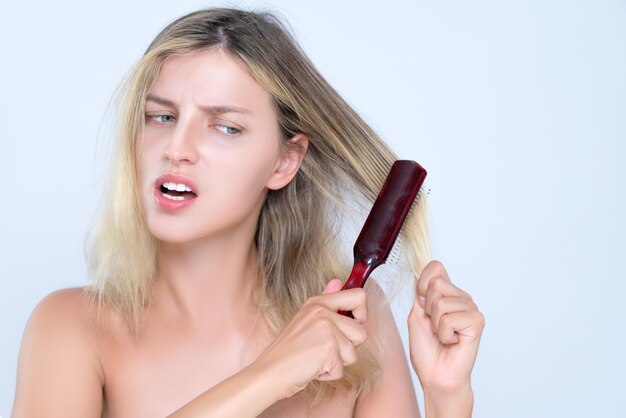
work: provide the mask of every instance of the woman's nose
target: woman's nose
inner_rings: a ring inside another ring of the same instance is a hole
[[[168,148],[165,152],[165,158],[173,164],[178,164],[184,161],[191,162],[189,163],[193,163],[195,162],[191,155],[185,154],[187,153],[181,153],[175,149],[172,149]]]
[[[184,162],[193,164],[197,162],[198,158],[198,154],[197,145],[200,133],[193,123],[179,123],[172,132],[164,150],[164,158],[173,164],[177,165]]]

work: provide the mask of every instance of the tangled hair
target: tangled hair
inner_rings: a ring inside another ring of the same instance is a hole
[[[193,12],[172,22],[155,38],[129,75],[123,90],[124,96],[120,110],[118,139],[101,216],[91,238],[88,255],[95,295],[121,312],[131,330],[141,329],[142,317],[150,302],[156,275],[159,244],[149,231],[141,209],[135,166],[136,144],[144,125],[145,99],[165,60],[170,56],[198,51],[220,49],[229,54],[271,95],[284,143],[298,133],[308,136],[309,146],[301,167],[295,178],[283,189],[269,191],[261,211],[255,236],[260,268],[255,300],[265,313],[265,319],[274,332],[279,333],[309,297],[319,293],[331,277],[348,277],[350,261],[338,250],[339,240],[333,213],[340,207],[347,186],[366,201],[373,201],[396,157],[393,152],[321,76],[280,21],[273,14],[218,8]],[[419,273],[428,257],[428,243],[424,198],[422,194],[403,228],[403,251],[415,273]],[[319,400],[338,388],[366,389],[378,367],[367,345],[360,349],[358,362],[347,368],[343,379],[333,382],[313,382],[306,388]]]

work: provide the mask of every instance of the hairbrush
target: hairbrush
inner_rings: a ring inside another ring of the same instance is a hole
[[[416,162],[408,160],[399,160],[394,162],[357,239],[353,248],[354,264],[350,275],[341,290],[359,287],[363,287],[371,272],[386,261],[401,230],[403,224],[415,200],[427,174],[426,170]],[[350,312],[340,311],[343,315],[352,316]]]

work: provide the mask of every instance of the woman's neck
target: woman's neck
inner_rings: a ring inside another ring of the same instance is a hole
[[[168,317],[178,318],[184,323],[201,329],[214,328],[216,332],[223,332],[228,330],[219,328],[245,326],[254,310],[252,299],[252,293],[258,279],[258,265],[257,250],[251,236],[242,237],[237,234],[228,234],[227,236],[180,244],[162,243],[159,253],[158,268],[158,277],[154,301]]]

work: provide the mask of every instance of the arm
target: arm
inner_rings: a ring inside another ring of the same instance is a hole
[[[342,378],[344,365],[352,364],[356,359],[355,347],[366,340],[365,325],[367,313],[365,293],[360,288],[343,292],[316,296],[309,299],[287,327],[254,363],[208,390],[171,415],[172,418],[219,417],[254,417],[278,400],[289,397],[303,389],[311,380],[332,380]],[[82,289],[70,289],[51,294],[36,307],[25,330],[20,356],[13,418],[41,417],[54,418],[73,416],[84,418],[102,417],[104,375],[98,356],[97,343],[98,337],[85,305],[85,297]],[[342,286],[340,280],[332,280],[323,293],[339,290]],[[355,319],[336,315],[337,310],[351,310]]]
[[[281,398],[277,390],[271,375],[271,371],[258,367],[253,363],[202,394],[168,417],[169,418],[216,417],[253,417],[258,415]]]
[[[84,295],[82,289],[69,289],[53,293],[42,300],[32,314],[25,329],[19,358],[15,400],[12,414],[12,418],[35,417],[59,418],[73,416],[100,418],[102,412],[102,401],[103,374],[93,344],[89,336],[93,334],[89,329],[83,310]]]
[[[364,342],[367,337],[365,326],[367,317],[366,294],[361,288],[338,292],[343,283],[336,279],[328,283],[323,295],[314,296],[306,302],[292,320],[267,349],[250,365],[202,394],[174,413],[168,418],[233,417],[255,417],[277,401],[287,398],[302,390],[313,380],[333,380],[342,378],[344,367],[357,361],[355,347]],[[340,310],[352,311],[354,319],[336,314]]]

